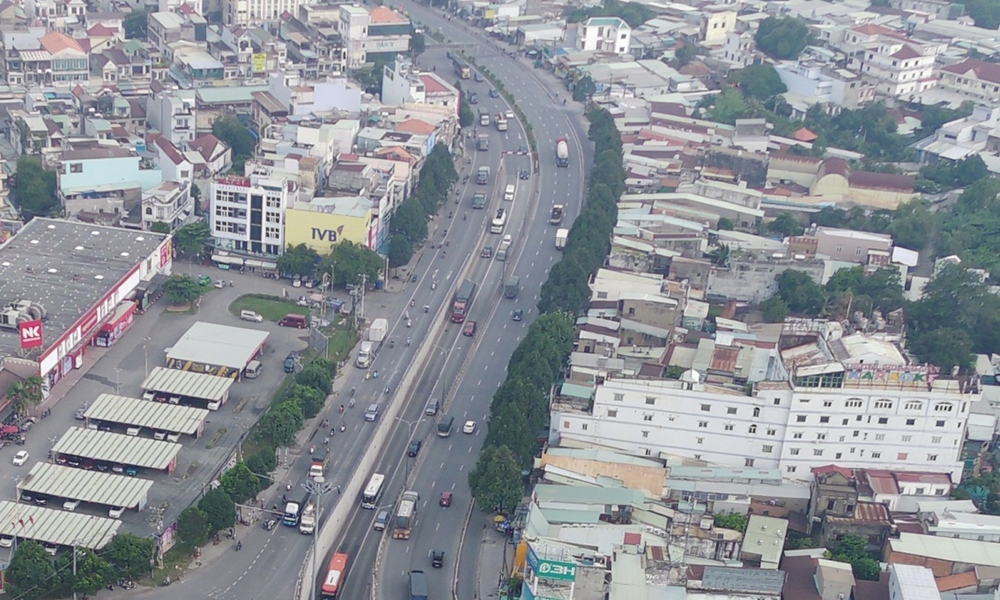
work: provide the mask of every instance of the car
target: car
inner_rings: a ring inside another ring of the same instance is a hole
[[[528,152],[527,146],[523,145],[523,144],[519,146],[519,153],[522,154],[527,154]]]
[[[489,92],[489,96],[492,98],[497,98],[499,97],[499,93],[495,88],[491,88]]]
[[[408,457],[416,457],[418,454],[422,446],[422,442],[419,440],[412,440],[408,447],[407,454]]]
[[[166,432],[161,430],[156,430],[153,435],[155,440],[164,441],[166,438]]]
[[[512,109],[508,109],[505,114],[506,118],[510,119],[514,119],[515,118],[515,114],[513,110]]]
[[[46,506],[47,504],[47,498],[42,496],[35,496],[33,499],[34,503],[39,506]]]
[[[477,82],[481,82],[484,80],[482,75],[478,72],[477,71],[474,75],[474,80]]]
[[[521,169],[519,172],[519,179],[522,180],[526,180],[530,179],[530,171],[527,169]]]
[[[439,506],[443,507],[447,507],[451,506],[453,497],[453,493],[449,491],[445,491],[447,492],[442,492],[439,501]]]
[[[429,401],[425,409],[425,415],[430,416],[436,416],[440,408],[440,400],[434,398]]]
[[[0,548],[12,548],[14,541],[14,537],[10,535],[0,535]]]
[[[55,460],[56,464],[61,465],[66,465],[68,461],[67,458],[63,455],[58,455]]]
[[[305,315],[294,313],[289,313],[278,322],[279,327],[286,327],[302,329],[308,328],[308,322]]]
[[[477,325],[476,321],[467,321],[463,329],[463,335],[471,337],[475,335]]]
[[[522,321],[524,312],[523,309],[515,309],[512,313],[512,319],[515,321]]]
[[[175,443],[179,443],[180,439],[180,434],[175,432],[171,433],[167,433],[167,441],[170,442]]]
[[[226,283],[223,280],[219,279],[214,282],[214,287],[218,289],[222,289],[222,288],[226,287]]]
[[[94,461],[91,459],[84,459],[82,462],[82,468],[86,470],[93,470],[94,468]]]
[[[81,501],[77,499],[75,500],[68,500],[63,503],[63,509],[71,512],[75,511],[79,506]]]
[[[493,254],[493,250],[492,246],[484,246],[480,254],[480,258],[491,258]]]
[[[23,450],[16,453],[13,458],[12,461],[13,466],[21,467],[25,465],[29,458],[29,453]]]
[[[290,353],[284,361],[284,373],[294,373],[298,362],[298,357],[294,353]]]
[[[113,473],[120,474],[124,474],[125,470],[125,469],[124,465],[120,464],[114,464],[111,469]]]
[[[476,421],[470,420],[464,424],[462,432],[466,434],[473,434],[476,430]]]
[[[368,422],[372,422],[376,421],[379,415],[380,411],[380,405],[372,403],[374,404],[369,405],[364,414],[364,420]]]
[[[125,508],[121,506],[113,506],[109,511],[109,517],[115,519],[119,519],[123,514]]]
[[[46,541],[43,545],[45,552],[52,556],[56,556],[59,548],[57,544],[50,543]]]
[[[390,519],[390,512],[387,510],[381,510],[377,515],[373,523],[373,529],[377,531],[383,531],[386,527]]]
[[[254,311],[248,310],[240,310],[240,319],[246,321],[260,323],[263,321],[263,317],[258,313]]]
[[[444,560],[444,551],[435,550],[431,552],[431,563],[434,568],[442,568]]]
[[[70,457],[67,461],[68,466],[77,468],[80,467],[81,463],[80,459],[76,457]]]
[[[469,103],[474,105],[479,103],[478,98],[479,97],[475,94],[473,93],[469,95]]]
[[[102,472],[107,472],[110,470],[110,466],[107,462],[100,461],[96,463],[96,467],[97,471]]]
[[[81,421],[86,420],[86,409],[81,408],[76,411],[74,416],[75,420]]]

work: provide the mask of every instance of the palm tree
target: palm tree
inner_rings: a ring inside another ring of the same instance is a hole
[[[12,383],[5,394],[11,401],[16,413],[26,414],[30,409],[40,403],[44,396],[42,388],[43,381],[39,375],[32,375],[23,381]]]
[[[710,251],[709,256],[715,266],[724,267],[728,265],[730,257],[730,247],[726,244],[721,244]]]

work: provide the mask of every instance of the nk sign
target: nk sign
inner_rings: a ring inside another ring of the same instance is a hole
[[[19,324],[20,340],[22,349],[28,349],[41,347],[43,343],[42,332],[42,324],[41,320],[24,321]]]
[[[567,562],[556,561],[539,558],[533,548],[529,547],[528,555],[527,559],[529,566],[536,574],[539,578],[568,581],[574,581],[576,564]]]

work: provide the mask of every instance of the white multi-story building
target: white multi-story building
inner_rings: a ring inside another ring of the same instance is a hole
[[[231,176],[220,177],[213,180],[210,187],[210,225],[216,248],[257,256],[276,257],[282,253],[285,245],[284,240],[285,212],[291,196],[288,181],[256,174],[249,177]]]
[[[226,25],[247,27],[260,24],[265,21],[275,21],[285,12],[294,15],[298,14],[299,0],[223,0],[222,5],[223,13]]]
[[[629,54],[631,41],[631,27],[622,19],[615,17],[592,17],[579,26],[577,38],[577,48],[582,51],[597,51],[617,54],[623,56]]]
[[[736,30],[737,13],[736,6],[724,4],[703,7],[699,33],[700,43],[704,46],[722,46],[728,34]]]
[[[958,483],[962,473],[961,453],[971,403],[981,398],[972,383],[939,378],[937,368],[909,363],[894,344],[858,334],[841,336],[839,324],[819,321],[787,321],[778,356],[772,360],[764,380],[754,383],[752,391],[703,383],[704,375],[689,371],[681,380],[608,379],[596,388],[592,410],[586,411],[556,403],[552,410],[550,441],[591,444],[624,450],[642,456],[677,456],[726,466],[780,469],[787,479],[808,479],[812,468],[833,463],[846,467],[903,471],[947,472]]]
[[[851,57],[847,66],[875,84],[877,93],[894,98],[918,94],[936,85],[937,80],[933,72],[936,57],[943,48],[939,45],[933,44],[924,45],[905,42],[889,37],[881,37],[877,46],[870,48]]]

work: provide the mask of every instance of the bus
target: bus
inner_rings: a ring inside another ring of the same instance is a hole
[[[499,208],[496,214],[496,217],[492,220],[491,225],[491,233],[496,234],[502,233],[506,222],[507,216],[507,212],[503,208]]]
[[[346,570],[348,559],[348,555],[343,553],[335,553],[330,562],[327,574],[321,588],[321,600],[332,600],[336,598],[339,590],[342,586],[346,574]]]
[[[456,75],[461,79],[470,79],[472,75],[470,66],[455,56],[452,56],[452,62]]]
[[[371,476],[371,477],[363,492],[361,503],[361,507],[365,509],[376,509],[383,492],[385,475],[376,473]]]

